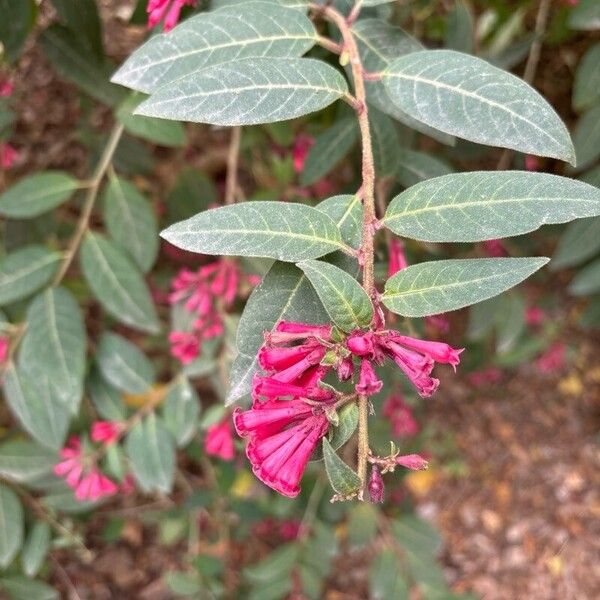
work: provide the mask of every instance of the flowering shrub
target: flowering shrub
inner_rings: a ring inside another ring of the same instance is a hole
[[[574,108],[583,112],[573,138],[550,104],[530,85],[542,36],[526,45],[529,67],[523,80],[505,70],[512,66],[486,35],[479,39],[474,55],[472,16],[462,2],[445,18],[445,49],[428,49],[397,24],[417,18],[392,2],[358,2],[148,0],[140,3],[132,18],[156,30],[115,70],[105,55],[100,18],[94,0],[82,0],[83,9],[55,0],[39,39],[55,71],[105,108],[90,123],[114,122],[106,138],[85,126],[80,133],[95,161],[93,171],[77,175],[58,168],[21,176],[21,149],[13,144],[13,116],[24,93],[9,67],[18,57],[26,38],[0,24],[6,67],[0,76],[0,215],[7,220],[0,279],[0,371],[10,430],[0,445],[0,511],[8,523],[0,536],[0,586],[13,597],[56,597],[35,579],[52,542],[82,550],[78,527],[66,516],[132,495],[171,496],[172,519],[181,521],[191,544],[200,534],[223,543],[254,537],[279,540],[269,557],[244,571],[236,589],[227,589],[222,565],[200,561],[168,578],[172,593],[216,597],[320,597],[338,547],[334,527],[345,515],[373,543],[370,590],[374,598],[405,598],[416,584],[425,597],[451,597],[435,561],[438,538],[426,523],[407,513],[408,502],[385,513],[376,508],[409,472],[427,469],[426,432],[418,420],[419,402],[446,388],[463,360],[471,370],[466,379],[475,390],[502,380],[502,370],[527,356],[542,373],[561,368],[568,354],[543,306],[513,288],[547,264],[530,235],[543,225],[572,222],[556,250],[560,266],[580,265],[598,253],[582,247],[579,237],[596,242],[600,199],[596,171],[580,180],[544,172],[550,161],[570,163],[569,175],[594,166],[600,156],[586,125],[598,116],[598,91],[585,86],[598,62],[587,58],[575,89]],[[416,134],[431,148],[501,149],[499,169],[456,172],[448,161],[416,148]],[[211,153],[210,143],[225,136],[226,148],[212,181],[190,165],[155,182],[156,157],[170,157],[169,169]],[[578,296],[598,292],[597,258],[571,284]],[[9,4],[24,33],[34,21],[34,3]],[[587,28],[583,1],[562,16],[573,29]],[[454,325],[455,311],[470,307],[465,342]],[[477,359],[491,342],[497,352],[495,365]],[[543,0],[537,16],[544,28],[549,6]],[[527,335],[537,343],[519,345]]]

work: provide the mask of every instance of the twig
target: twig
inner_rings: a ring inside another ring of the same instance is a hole
[[[225,194],[225,204],[228,205],[235,203],[235,199],[237,187],[238,166],[241,138],[241,126],[232,127],[230,142],[227,159],[226,185]]]

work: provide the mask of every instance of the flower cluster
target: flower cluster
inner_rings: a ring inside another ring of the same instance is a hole
[[[146,11],[148,14],[148,27],[152,28],[164,19],[163,26],[164,31],[167,32],[174,28],[177,24],[179,20],[181,11],[184,6],[196,6],[196,0],[148,0]]]
[[[223,333],[223,323],[219,307],[225,309],[231,306],[238,295],[242,282],[254,286],[257,282],[256,276],[245,275],[236,263],[231,260],[223,258],[201,267],[195,272],[185,269],[181,270],[172,281],[169,302],[173,305],[182,304],[187,311],[193,315],[192,331],[174,331],[170,333],[171,354],[183,364],[188,364],[201,354],[203,341],[217,337]]]
[[[310,457],[320,440],[329,430],[330,418],[338,401],[343,401],[342,395],[323,383],[323,378],[334,370],[341,381],[355,380],[355,394],[370,396],[379,392],[383,385],[373,365],[381,365],[387,357],[392,359],[410,379],[422,396],[430,396],[440,383],[430,375],[436,361],[457,367],[460,351],[442,343],[418,340],[389,330],[373,331],[356,331],[346,337],[333,327],[282,321],[272,331],[265,334],[265,343],[258,353],[258,362],[267,375],[255,375],[252,392],[253,406],[245,412],[238,408],[234,412],[234,423],[238,434],[248,440],[246,452],[256,476],[267,485],[285,496],[294,497],[300,492],[299,483]],[[359,363],[358,374],[355,379],[355,361]]]

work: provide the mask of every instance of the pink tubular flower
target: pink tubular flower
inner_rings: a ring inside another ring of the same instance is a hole
[[[441,363],[450,364],[456,372],[456,367],[460,362],[459,356],[464,350],[464,348],[459,349],[455,349],[445,343],[439,342],[422,340],[398,334],[389,336],[396,342],[412,350],[414,350],[430,357],[435,361]]]
[[[228,417],[219,423],[214,424],[208,427],[204,443],[205,450],[208,455],[215,456],[227,461],[233,460],[235,456],[235,452],[230,422]]]
[[[196,6],[196,0],[148,0],[147,8],[148,18],[148,27],[152,28],[158,24],[164,18],[163,30],[166,32],[170,31],[178,23],[181,10],[185,6]]]
[[[118,492],[118,486],[111,480],[102,474],[96,468],[82,478],[75,489],[75,496],[78,501],[95,501],[114,495]]]
[[[200,350],[200,344],[197,336],[193,333],[172,331],[169,335],[169,341],[171,345],[171,355],[179,360],[184,365],[189,364],[199,356]]]
[[[272,399],[290,397],[294,398],[307,397],[320,401],[333,399],[334,393],[330,390],[321,388],[317,386],[303,385],[296,385],[270,377],[266,377],[255,374],[253,379],[252,394],[253,399],[257,400],[262,397]]]
[[[90,436],[93,442],[102,443],[109,445],[115,443],[119,438],[123,430],[123,423],[115,421],[97,421],[92,424]]]
[[[383,382],[378,377],[371,363],[368,359],[363,359],[361,363],[359,381],[355,388],[358,394],[370,396],[378,393],[383,388]]]
[[[7,360],[9,351],[9,341],[8,337],[0,336],[0,364],[4,363]]]
[[[292,154],[294,170],[297,173],[301,173],[304,169],[305,162],[309,152],[310,148],[314,145],[315,141],[311,136],[300,134],[295,141],[292,150]]]
[[[540,163],[539,159],[535,156],[531,155],[526,155],[524,160],[525,166],[526,171],[536,171],[540,170]]]
[[[412,409],[404,400],[400,394],[394,394],[386,399],[382,407],[382,414],[390,420],[393,433],[399,437],[407,437],[416,435],[419,431],[419,426],[413,414]]]
[[[396,463],[401,466],[411,470],[422,470],[428,468],[428,461],[421,456],[417,454],[410,454],[396,457]]]
[[[370,497],[372,502],[377,503],[383,503],[384,499],[384,489],[385,491],[384,482],[380,470],[378,466],[374,464],[371,467],[371,473],[368,484],[368,489]]]
[[[0,143],[0,167],[4,169],[8,169],[12,167],[15,163],[19,157],[19,153],[14,147],[7,143]]]
[[[565,355],[566,347],[564,343],[560,342],[555,342],[536,360],[535,364],[538,370],[543,373],[547,373],[553,371],[562,369],[565,364]]]
[[[388,263],[388,277],[391,277],[408,266],[408,262],[405,255],[403,242],[396,238],[392,238],[389,243],[388,256],[389,254]]]

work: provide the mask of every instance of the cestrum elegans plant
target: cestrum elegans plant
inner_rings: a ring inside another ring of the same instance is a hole
[[[372,7],[387,3],[380,0],[349,2],[253,1],[226,3],[188,19],[169,32],[155,35],[130,57],[112,80],[149,96],[137,107],[137,114],[158,118],[233,127],[232,140],[239,146],[240,127],[289,120],[318,111],[339,100],[351,106],[360,132],[362,165],[357,192],[329,198],[317,205],[269,201],[249,201],[211,209],[169,227],[161,235],[176,247],[196,253],[273,259],[272,267],[249,299],[239,325],[236,356],[230,375],[229,405],[251,398],[251,408],[237,407],[233,413],[235,429],[247,442],[247,455],[258,479],[285,496],[297,496],[307,461],[322,457],[336,499],[383,499],[383,474],[397,468],[422,469],[427,464],[419,455],[400,455],[393,443],[389,455],[377,455],[369,444],[369,421],[374,418],[371,401],[382,389],[381,368],[394,362],[423,398],[434,394],[441,382],[432,375],[436,362],[458,367],[462,350],[386,324],[387,312],[409,318],[428,317],[465,307],[502,293],[536,272],[549,260],[543,257],[470,258],[428,261],[396,270],[378,290],[375,266],[376,253],[385,234],[392,262],[399,237],[426,242],[481,242],[528,233],[547,223],[559,223],[600,214],[600,193],[595,187],[563,177],[529,171],[486,171],[449,174],[412,185],[387,202],[375,194],[397,149],[386,134],[396,119],[444,140],[460,139],[575,163],[573,146],[566,127],[548,103],[526,82],[476,57],[451,50],[427,50],[400,29],[371,16]],[[338,451],[355,449],[355,460],[342,460]]]

